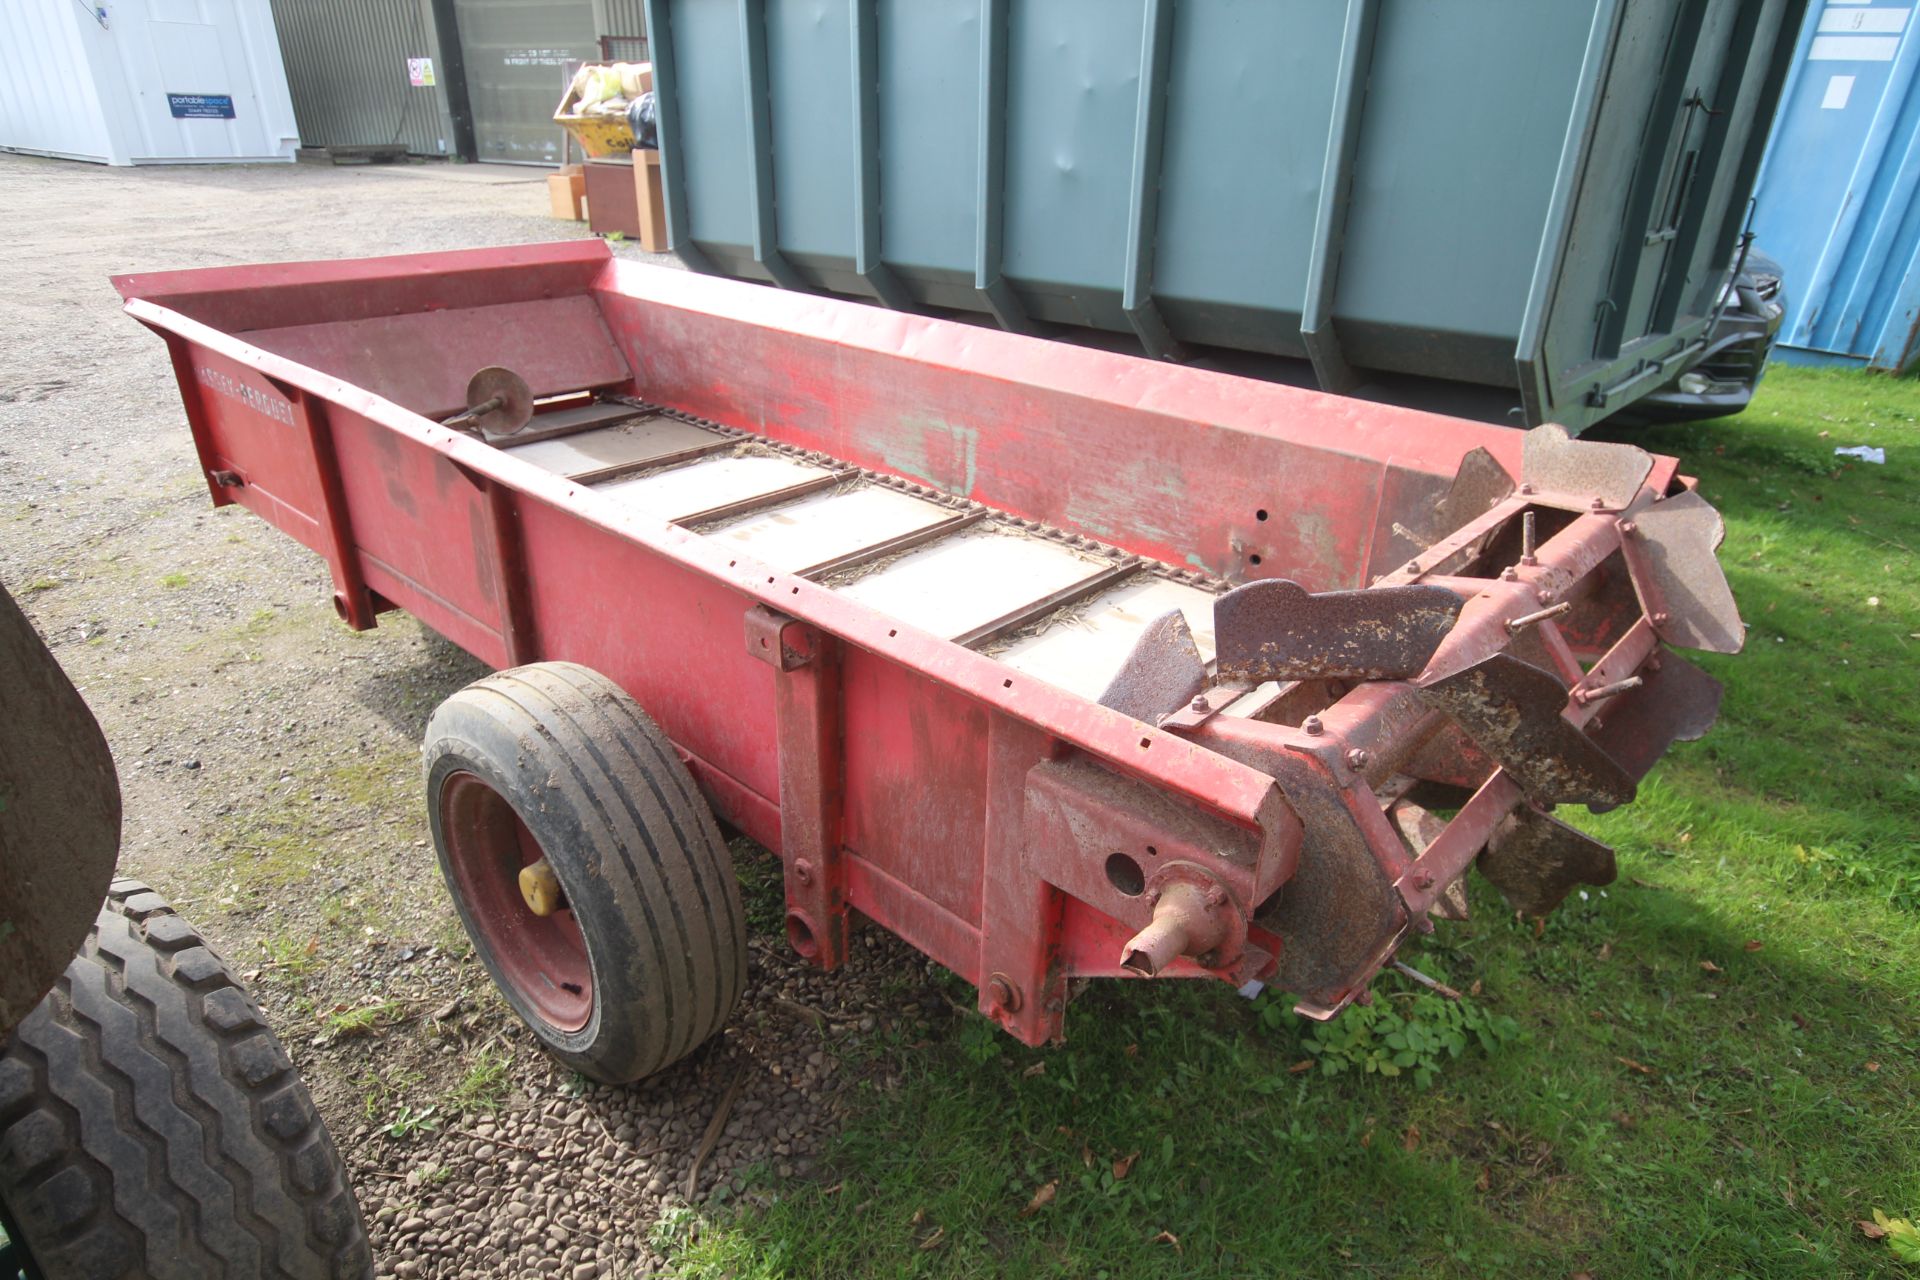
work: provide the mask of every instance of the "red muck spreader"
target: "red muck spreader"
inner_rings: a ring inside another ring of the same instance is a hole
[[[978,986],[980,1009],[1032,1045],[1060,1036],[1073,978],[1211,977],[1286,989],[1309,1018],[1333,1017],[1415,936],[1466,912],[1461,879],[1476,864],[1518,911],[1548,912],[1576,885],[1614,877],[1612,852],[1555,816],[1557,805],[1619,806],[1670,743],[1703,734],[1716,715],[1719,685],[1663,646],[1735,651],[1744,632],[1715,556],[1722,523],[1669,459],[1544,428],[1524,433],[623,261],[580,242],[357,261],[242,267],[118,278],[128,312],[166,339],[214,503],[244,505],[326,558],[340,617],[357,629],[400,607],[500,671],[453,695],[432,717],[425,745],[429,815],[445,879],[480,957],[552,1053],[598,1079],[634,1080],[677,1059],[722,1025],[743,984],[744,920],[717,819],[780,852],[791,945],[824,967],[842,963],[853,917],[880,924]]]

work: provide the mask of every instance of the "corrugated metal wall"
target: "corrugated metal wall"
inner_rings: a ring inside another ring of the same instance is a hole
[[[596,20],[600,27],[600,36],[642,37],[646,31],[643,0],[596,0]]]
[[[454,145],[441,58],[429,0],[271,0],[302,140],[308,147],[345,147],[403,144],[411,154],[450,155]],[[433,87],[414,87],[409,83],[408,58],[433,57],[438,83]]]

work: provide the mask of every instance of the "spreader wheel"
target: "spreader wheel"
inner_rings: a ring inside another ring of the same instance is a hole
[[[688,1054],[722,1026],[739,998],[746,969],[744,917],[730,857],[712,814],[665,735],[626,692],[602,675],[574,663],[548,662],[503,671],[469,685],[443,702],[427,726],[425,761],[430,822],[444,877],[475,950],[509,1001],[554,1057],[596,1080],[620,1084],[649,1076]]]

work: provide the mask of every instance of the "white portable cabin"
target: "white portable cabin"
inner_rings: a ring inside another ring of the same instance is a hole
[[[192,163],[291,162],[299,142],[286,76],[268,0],[0,0],[0,149],[118,165]]]

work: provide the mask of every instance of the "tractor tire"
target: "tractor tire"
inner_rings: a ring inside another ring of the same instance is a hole
[[[475,950],[507,999],[553,1057],[594,1080],[620,1085],[650,1076],[683,1058],[721,1029],[738,1001],[746,974],[745,919],[729,852],[710,809],[665,735],[623,688],[577,663],[543,662],[490,675],[451,695],[430,718],[423,751],[432,835],[448,888]],[[541,876],[545,898],[522,888],[522,871]]]
[[[25,1274],[53,1280],[201,1280],[212,1277],[332,1280],[371,1275],[371,1257],[361,1216],[335,1147],[289,1060],[245,990],[192,928],[143,883],[116,879],[89,935],[51,993],[29,1014],[0,1053],[0,1215],[9,1238],[29,1256]]]

